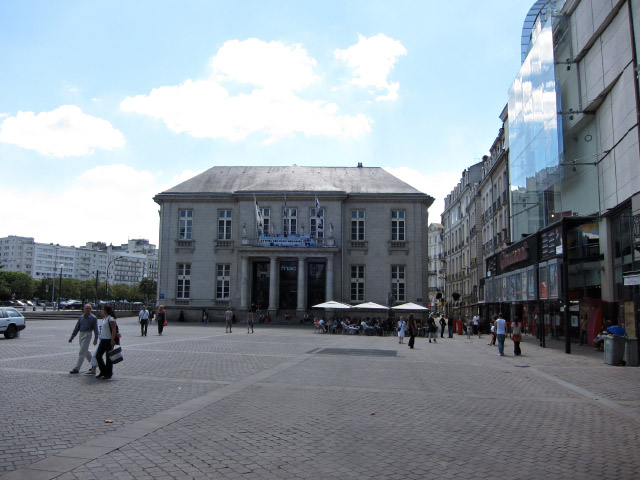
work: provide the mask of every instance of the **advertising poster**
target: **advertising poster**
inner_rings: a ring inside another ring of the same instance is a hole
[[[548,299],[547,276],[547,266],[540,266],[539,269],[539,283],[540,299]]]
[[[557,264],[556,263],[548,265],[548,274],[549,272],[548,281],[548,294],[550,299],[557,299],[558,297],[559,286],[558,283],[558,275]]]
[[[528,291],[527,296],[529,300],[534,300],[536,299],[535,294],[535,284],[536,286],[535,277],[535,269],[531,269],[527,271],[527,287]]]

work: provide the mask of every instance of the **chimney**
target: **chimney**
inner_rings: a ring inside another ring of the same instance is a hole
[[[363,168],[362,162],[358,162],[357,167],[359,168]]]

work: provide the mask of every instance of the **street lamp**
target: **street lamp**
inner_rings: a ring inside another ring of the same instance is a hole
[[[54,298],[55,300],[55,277],[57,270],[57,260],[58,254],[59,244],[56,244],[55,249],[55,256],[53,274],[51,278],[52,278],[52,288],[51,301],[52,307],[55,311]]]
[[[109,270],[111,265],[117,260],[121,258],[123,258],[123,256],[117,256],[108,263],[106,274],[106,295],[108,300],[109,290]]]
[[[59,279],[58,298],[58,310],[60,310],[60,299],[61,293],[62,277],[62,273],[64,265],[65,264],[60,264],[60,274]]]

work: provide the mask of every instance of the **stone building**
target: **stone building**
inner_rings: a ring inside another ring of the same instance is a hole
[[[256,308],[270,311],[272,315],[288,313],[301,316],[315,304],[330,300],[356,304],[368,301],[384,304],[392,297],[398,302],[426,303],[427,285],[428,209],[434,198],[417,190],[380,168],[364,168],[359,163],[358,167],[215,167],[154,197],[160,206],[160,257],[158,299],[170,310],[184,310],[188,320],[200,318],[201,309],[207,308],[219,315],[229,306],[241,311]]]

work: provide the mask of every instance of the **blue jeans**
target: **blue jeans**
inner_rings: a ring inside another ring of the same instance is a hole
[[[498,350],[500,355],[503,356],[504,354],[504,344],[506,335],[504,334],[497,334],[498,346]]]

